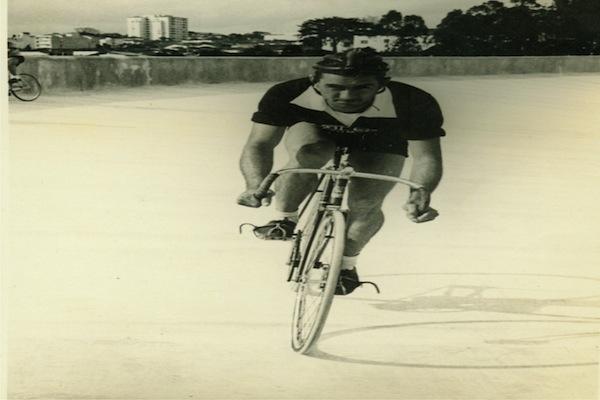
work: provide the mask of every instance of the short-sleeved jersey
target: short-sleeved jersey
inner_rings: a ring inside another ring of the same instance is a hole
[[[407,155],[408,140],[426,140],[446,135],[442,127],[443,117],[439,106],[434,97],[422,90],[410,85],[393,81],[389,82],[384,91],[377,94],[371,107],[362,113],[342,113],[332,110],[312,85],[308,77],[280,83],[270,88],[259,102],[258,109],[252,116],[252,121],[269,125],[290,127],[300,122],[308,122],[320,127],[324,135],[338,143],[358,148],[364,151],[374,151]]]

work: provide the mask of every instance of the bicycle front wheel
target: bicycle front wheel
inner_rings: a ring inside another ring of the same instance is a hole
[[[303,271],[298,284],[293,316],[292,331],[292,348],[296,351],[304,354],[309,352],[318,339],[324,326],[333,301],[340,271],[345,239],[345,222],[343,214],[339,211],[327,211],[323,217],[318,227],[314,233],[314,238],[311,244],[304,252]]]
[[[36,99],[40,96],[41,92],[41,86],[38,80],[34,76],[27,74],[19,74],[20,81],[15,83],[11,84],[10,89],[11,93],[17,98],[23,101],[32,101]]]

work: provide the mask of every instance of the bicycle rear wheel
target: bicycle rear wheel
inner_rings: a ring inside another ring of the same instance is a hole
[[[34,76],[27,74],[19,74],[20,81],[16,83],[11,84],[10,88],[10,92],[17,98],[23,101],[32,101],[36,99],[40,96],[41,92],[41,86],[38,80]]]
[[[294,308],[292,328],[292,348],[296,351],[304,354],[309,352],[312,346],[316,343],[325,324],[333,299],[339,275],[344,248],[345,230],[345,222],[343,214],[338,210],[326,212],[314,234],[314,239],[303,255],[303,260],[304,269],[297,288],[297,293]]]

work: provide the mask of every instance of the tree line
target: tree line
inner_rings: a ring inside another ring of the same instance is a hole
[[[398,36],[398,40],[391,44],[385,52],[390,55],[486,56],[582,55],[600,54],[600,0],[554,0],[550,6],[541,5],[535,0],[510,0],[509,6],[498,0],[490,0],[464,11],[457,9],[449,12],[436,28],[427,27],[422,17],[415,15],[403,15],[399,11],[391,10],[376,21],[357,18],[347,18],[333,17],[308,20],[301,24],[299,34],[306,52],[318,52],[324,43],[329,43],[335,51],[339,43],[351,43],[355,35],[373,36],[378,35]]]

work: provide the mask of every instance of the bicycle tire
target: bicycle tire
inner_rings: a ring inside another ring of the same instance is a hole
[[[33,75],[27,74],[19,74],[20,81],[16,84],[10,84],[10,90],[11,94],[20,100],[28,102],[36,100],[41,94],[41,85],[37,79]]]
[[[311,350],[317,341],[324,327],[333,301],[341,267],[345,238],[345,220],[341,210],[326,211],[314,233],[314,240],[303,253],[304,264],[303,273],[298,284],[294,308],[292,326],[292,347],[294,351],[305,354]]]

